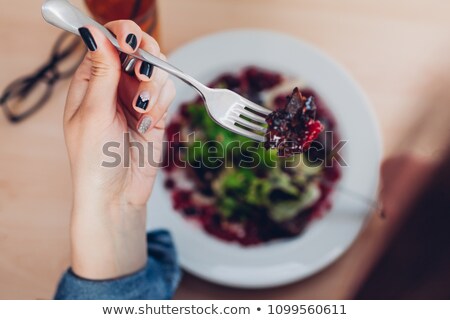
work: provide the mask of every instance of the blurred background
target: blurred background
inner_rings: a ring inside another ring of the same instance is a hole
[[[220,287],[186,275],[176,298],[209,298],[336,299],[353,297],[376,268],[379,260],[389,249],[393,238],[398,235],[406,215],[406,204],[416,200],[416,191],[427,184],[426,178],[444,162],[448,164],[447,151],[450,134],[450,18],[450,2],[445,0],[343,0],[339,1],[325,0],[165,0],[151,1],[143,1],[143,7],[135,12],[132,7],[117,11],[128,12],[160,40],[163,52],[167,53],[200,36],[223,30],[239,28],[263,28],[287,33],[311,43],[331,56],[348,70],[367,94],[373,106],[383,139],[385,163],[392,165],[386,180],[393,189],[389,200],[392,215],[385,219],[374,216],[350,250],[335,263],[323,271],[299,283],[269,290],[249,291]],[[43,78],[42,87],[18,115],[8,112],[8,102],[2,101],[2,108],[7,110],[0,117],[0,299],[51,299],[60,274],[69,266],[69,216],[71,204],[70,175],[62,131],[62,114],[71,70],[84,51],[71,43],[71,39],[62,39],[52,56],[52,49],[61,32],[43,21],[40,14],[42,0],[0,1],[0,92],[9,87],[12,96],[32,81]],[[109,1],[73,0],[74,4],[96,14],[98,19],[119,18],[104,6]],[[58,72],[52,67],[40,74],[9,86],[16,79],[34,73],[48,61],[53,67],[63,55],[65,64],[58,64]],[[448,184],[436,184],[447,193],[441,195],[442,204],[437,211],[448,208]],[[13,124],[10,120],[21,120],[21,115],[36,107],[37,111],[22,121]],[[396,164],[403,169],[403,177],[397,177]],[[442,251],[448,250],[448,243],[442,242]],[[129,6],[134,1],[115,1]],[[400,185],[390,180],[403,181]]]

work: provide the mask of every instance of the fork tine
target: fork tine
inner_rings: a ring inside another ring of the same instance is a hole
[[[266,123],[264,118],[243,108],[244,107],[239,107],[234,110],[238,113],[237,116],[242,115],[254,121],[261,123]]]
[[[245,105],[247,107],[252,110],[262,114],[265,115],[267,115],[271,113],[272,111],[253,102],[249,100],[242,98],[243,102]]]
[[[265,136],[257,134],[235,125],[233,120],[229,119],[224,123],[224,124],[226,128],[236,133],[259,142],[262,142],[266,141]]]
[[[263,133],[267,132],[266,131],[266,128],[257,124],[254,123],[246,120],[240,117],[234,116],[235,115],[231,116],[231,120],[245,127],[249,128],[253,130],[259,131]]]

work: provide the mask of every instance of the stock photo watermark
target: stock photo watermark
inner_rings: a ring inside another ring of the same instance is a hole
[[[104,144],[102,148],[103,155],[107,158],[101,165],[106,168],[130,167],[132,162],[139,167],[151,166],[164,168],[174,166],[181,168],[191,167],[196,168],[204,167],[214,169],[224,166],[228,168],[238,167],[251,169],[263,165],[270,168],[274,168],[280,165],[280,159],[282,159],[283,167],[294,168],[300,165],[305,165],[311,167],[331,167],[335,164],[342,167],[348,166],[342,154],[345,154],[345,147],[348,141],[344,140],[334,141],[334,135],[332,131],[325,131],[323,141],[314,141],[301,156],[295,156],[285,157],[276,150],[265,150],[262,144],[252,141],[241,141],[237,140],[225,142],[216,140],[204,141],[197,140],[194,133],[189,134],[182,141],[179,133],[175,135],[173,141],[163,141],[162,145],[155,146],[153,142],[147,142],[131,141],[129,133],[124,133],[122,142],[111,141]]]

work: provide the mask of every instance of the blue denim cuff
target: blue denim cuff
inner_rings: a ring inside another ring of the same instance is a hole
[[[128,276],[120,278],[108,280],[90,280],[82,278],[73,273],[71,269],[65,272],[59,284],[55,295],[55,299],[62,300],[87,300],[91,299],[96,300],[130,300],[145,299],[149,300],[166,299],[171,299],[180,281],[181,275],[174,246],[170,235],[167,231],[159,230],[147,234],[148,259],[146,267],[140,271]]]

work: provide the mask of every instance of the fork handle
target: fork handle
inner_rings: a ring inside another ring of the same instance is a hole
[[[101,31],[116,48],[118,51],[123,52],[118,43],[117,40],[110,31],[96,21],[86,15],[66,0],[47,0],[42,7],[42,15],[47,22],[57,27],[75,34],[79,36],[78,28],[88,25],[94,26]],[[209,89],[199,81],[188,75],[183,72],[169,63],[155,56],[144,50],[139,48],[134,54],[125,53],[128,55],[151,64],[163,70],[185,82],[197,90],[203,98]]]
[[[206,92],[209,88],[191,76],[183,72],[179,69],[167,62],[162,60],[155,56],[144,50],[139,48],[132,56],[136,58],[147,62],[161,69],[178,78],[198,91],[203,98],[205,96]]]

